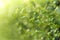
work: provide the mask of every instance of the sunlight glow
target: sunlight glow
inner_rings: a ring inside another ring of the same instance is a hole
[[[5,11],[7,6],[11,5],[11,0],[0,0],[0,17],[6,14]]]
[[[1,0],[0,1],[0,8],[4,8],[5,6],[4,2]]]

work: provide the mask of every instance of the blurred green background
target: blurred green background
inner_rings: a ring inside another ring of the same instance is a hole
[[[60,40],[60,0],[0,0],[0,40]]]

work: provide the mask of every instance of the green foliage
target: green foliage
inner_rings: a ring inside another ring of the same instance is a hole
[[[59,10],[60,6],[59,6],[54,2],[58,2],[55,0],[48,0],[50,1],[46,0],[39,0],[41,1],[37,0],[31,1],[33,0],[29,1],[29,3],[26,3],[25,5],[25,3],[20,6],[20,4],[17,5],[17,8],[15,4],[13,5],[15,6],[13,6],[10,8],[11,7],[7,8],[6,14],[7,12],[6,17],[5,15],[2,19],[1,17],[1,22],[3,23],[0,23],[1,27],[1,31],[2,29],[1,33],[1,37],[0,38],[3,37],[1,38],[6,38],[1,40],[6,40],[4,39],[9,40],[60,40],[60,8]]]

